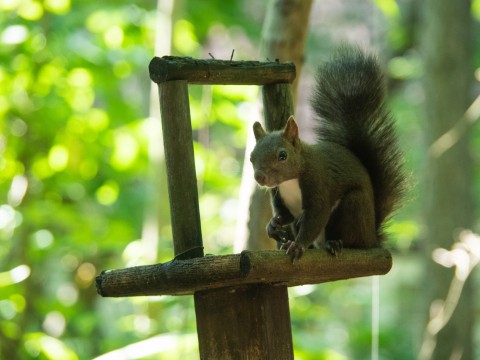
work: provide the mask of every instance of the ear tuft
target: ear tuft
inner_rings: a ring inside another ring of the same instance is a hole
[[[283,131],[283,136],[287,141],[291,142],[294,146],[298,144],[299,142],[299,133],[297,124],[292,114],[288,119],[286,123],[285,127]]]
[[[266,133],[261,124],[258,121],[254,123],[253,128],[254,134],[257,141],[264,137],[266,134]]]

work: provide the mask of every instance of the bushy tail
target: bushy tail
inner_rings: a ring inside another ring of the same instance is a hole
[[[376,224],[380,236],[382,236],[382,225],[385,220],[397,207],[405,189],[405,178],[403,170],[403,158],[397,143],[393,119],[385,107],[384,102],[385,94],[383,74],[375,56],[363,54],[358,48],[343,47],[336,52],[332,59],[319,69],[316,86],[312,99],[312,106],[319,119],[318,135],[321,140],[337,143],[344,146],[357,156],[370,174],[375,196]]]

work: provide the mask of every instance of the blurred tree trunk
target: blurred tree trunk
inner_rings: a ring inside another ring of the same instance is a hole
[[[290,61],[296,64],[297,79],[293,84],[292,88],[294,103],[296,98],[298,80],[304,61],[304,48],[306,36],[308,28],[308,22],[312,0],[270,0],[268,5],[262,33],[262,41],[261,56],[262,60],[268,59],[272,61],[278,59],[282,62]],[[268,194],[265,190],[259,189],[255,187],[250,202],[249,214],[247,247],[250,249],[263,249],[275,247],[275,242],[267,237],[265,229],[267,224],[270,219],[272,214]],[[253,174],[244,180],[254,184]],[[253,140],[253,135],[250,133],[250,140]],[[282,120],[286,122],[287,118]]]
[[[461,125],[465,120],[464,114],[470,103],[473,76],[472,63],[472,23],[470,11],[470,1],[460,0],[425,0],[424,7],[423,52],[425,71],[426,142],[429,147],[429,154],[426,170],[426,223],[428,231],[427,253],[426,298],[430,306],[430,315],[449,305],[441,302],[446,298],[452,279],[455,275],[453,271],[433,262],[432,251],[437,248],[451,248],[459,229],[472,227],[473,221],[472,178],[472,163],[469,151],[469,137],[468,126]],[[428,326],[425,334],[429,341],[424,341],[419,359],[474,359],[472,329],[474,322],[472,285],[468,279],[454,313],[447,325],[437,334],[428,334]],[[443,135],[453,128],[462,131],[454,133],[459,137],[453,142],[447,142],[451,139]]]

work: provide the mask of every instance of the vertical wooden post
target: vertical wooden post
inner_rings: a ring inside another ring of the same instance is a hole
[[[290,115],[294,115],[294,107],[291,89],[291,84],[287,83],[276,83],[274,84],[264,85],[262,89],[264,111],[265,125],[268,131],[278,130],[283,128]]]
[[[203,246],[201,230],[197,184],[195,169],[192,133],[188,94],[188,82],[184,80],[162,82],[159,86],[159,92],[166,165],[167,169],[172,228],[175,258],[183,259],[203,256]]]
[[[245,359],[284,360],[293,359],[293,350],[287,287],[283,286],[261,285],[251,285],[231,288],[226,288],[195,292],[195,307],[200,356],[201,359],[220,359],[225,360],[236,359]]]

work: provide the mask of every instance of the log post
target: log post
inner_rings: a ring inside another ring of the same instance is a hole
[[[256,284],[247,286],[241,286],[196,292],[194,296],[200,357],[202,359],[262,359],[266,360],[293,359],[293,350],[287,287]]]
[[[184,80],[162,82],[159,86],[159,94],[167,175],[175,258],[182,259],[203,256],[203,246],[201,230],[197,184],[195,169],[192,133],[188,94],[188,83]]]

